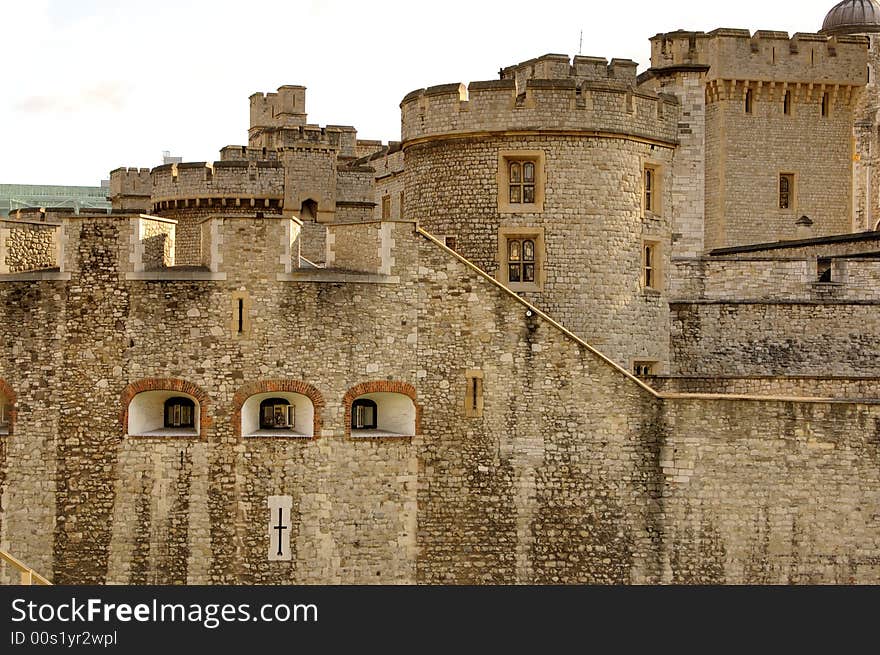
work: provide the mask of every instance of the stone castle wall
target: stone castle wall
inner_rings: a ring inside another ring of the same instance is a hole
[[[70,283],[0,281],[0,305],[10,320],[0,325],[0,377],[16,395],[14,438],[5,439],[0,542],[59,583],[435,583],[876,582],[880,576],[873,558],[880,537],[872,518],[855,507],[875,503],[880,492],[873,435],[876,405],[658,397],[450,252],[414,230],[412,223],[385,223],[394,257],[386,262],[397,281],[340,283],[333,271],[311,272],[311,282],[286,281],[278,252],[285,237],[282,222],[226,216],[220,224],[224,280],[197,282],[168,277],[138,282],[121,275],[135,223],[107,216],[69,220],[74,276]],[[306,388],[319,414],[316,439],[240,437],[241,400],[253,392]],[[201,403],[202,437],[134,437],[125,435],[126,402],[140,389],[184,389]],[[366,439],[348,436],[346,398],[354,387],[385,391],[410,389],[421,415],[415,437]],[[265,521],[267,496],[285,494],[293,496],[292,561],[268,563]],[[484,375],[482,416],[466,417],[467,370]],[[384,243],[369,225],[336,227],[360,243]],[[231,317],[243,292],[247,300],[249,332],[236,335]],[[19,366],[24,348],[38,359]]]
[[[874,376],[880,374],[876,356],[880,341],[880,326],[876,319],[877,306],[875,300],[829,300],[719,301],[671,302],[671,372],[678,375],[711,376],[820,375],[843,376]]]

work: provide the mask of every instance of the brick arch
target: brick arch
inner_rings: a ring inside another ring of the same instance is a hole
[[[186,394],[193,397],[198,401],[200,410],[200,431],[199,438],[205,438],[207,429],[211,424],[211,420],[208,415],[209,398],[205,391],[196,385],[185,380],[173,378],[146,378],[131,383],[125,387],[120,397],[120,401],[122,409],[120,417],[123,431],[127,433],[128,427],[128,412],[129,406],[134,397],[140,393],[148,391],[172,391]]]
[[[351,409],[353,401],[364,394],[381,392],[390,393],[396,393],[408,396],[413,402],[415,409],[415,435],[421,434],[421,406],[417,401],[416,389],[406,381],[371,381],[360,383],[350,388],[346,393],[343,399],[344,411],[344,426],[346,439],[351,437]]]
[[[313,428],[313,439],[317,439],[320,435],[322,424],[322,411],[325,405],[322,394],[313,386],[304,382],[295,380],[279,380],[264,380],[255,382],[242,387],[234,394],[232,419],[233,425],[233,432],[237,437],[241,437],[241,410],[246,400],[254,395],[262,393],[289,392],[301,394],[309,398],[312,403],[314,411]]]
[[[4,380],[4,379],[0,379],[0,393],[7,398],[10,410],[8,434],[13,435],[14,426],[17,416],[17,408],[16,404],[17,400],[17,395],[10,385]]]

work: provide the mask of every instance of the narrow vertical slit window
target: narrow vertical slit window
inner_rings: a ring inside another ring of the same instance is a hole
[[[240,335],[244,331],[244,300],[240,297],[237,302],[237,323],[238,325],[237,330]]]
[[[483,373],[479,370],[468,370],[466,373],[466,390],[464,406],[465,413],[465,417],[472,418],[477,418],[482,417],[483,407]]]
[[[655,173],[653,169],[649,168],[644,168],[644,203],[646,212],[653,212],[654,210]]]
[[[753,112],[753,94],[751,89],[747,89],[745,95],[745,113],[750,114]]]
[[[786,91],[783,98],[783,111],[784,115],[791,115],[791,91]]]
[[[780,174],[779,179],[779,209],[788,209],[792,208],[793,195],[794,189],[794,174]]]
[[[829,113],[830,105],[830,97],[827,92],[823,93],[821,103],[821,117],[828,117]]]

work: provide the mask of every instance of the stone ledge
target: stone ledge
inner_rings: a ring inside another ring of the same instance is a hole
[[[329,283],[350,283],[373,284],[400,284],[400,276],[390,276],[375,274],[365,274],[353,272],[331,271],[319,269],[311,269],[307,271],[290,273],[278,273],[275,279],[280,282],[306,282]]]
[[[227,281],[227,275],[224,271],[216,273],[204,271],[147,271],[145,272],[129,272],[125,274],[126,281]]]
[[[38,281],[68,281],[72,278],[70,272],[61,272],[57,271],[29,271],[16,273],[0,274],[0,283],[5,282]]]

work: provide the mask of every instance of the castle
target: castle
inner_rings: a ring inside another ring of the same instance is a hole
[[[304,86],[251,95],[248,145],[223,147],[220,160],[111,172],[111,214],[23,208],[0,222],[0,545],[57,583],[128,584],[483,583],[880,583],[880,231],[879,6],[873,0],[845,0],[832,8],[818,34],[721,29],[651,37],[651,66],[639,76],[634,61],[551,54],[501,69],[498,80],[430,86],[401,100],[401,142],[360,141],[353,127],[309,124]]]

